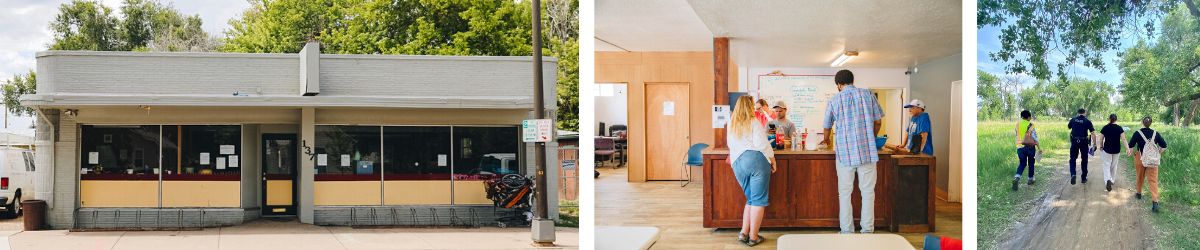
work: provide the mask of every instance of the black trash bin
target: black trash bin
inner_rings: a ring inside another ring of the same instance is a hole
[[[45,218],[47,207],[46,201],[42,200],[27,200],[21,202],[21,209],[24,216],[23,225],[25,231],[29,231],[44,230]]]

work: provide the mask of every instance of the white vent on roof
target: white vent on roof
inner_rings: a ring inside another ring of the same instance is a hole
[[[301,94],[304,96],[313,96],[319,94],[319,73],[320,43],[313,41],[311,42],[307,42],[299,53],[300,59],[300,84]]]

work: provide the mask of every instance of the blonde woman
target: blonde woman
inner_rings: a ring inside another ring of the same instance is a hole
[[[756,107],[752,98],[748,96],[741,96],[736,102],[731,121],[728,126],[727,143],[729,150],[729,159],[738,183],[743,189],[747,202],[744,208],[742,219],[742,227],[738,237],[739,241],[748,246],[756,246],[765,240],[758,234],[765,212],[765,207],[769,205],[768,198],[768,189],[771,175],[776,169],[773,151],[767,138],[767,123],[762,119],[756,117]]]

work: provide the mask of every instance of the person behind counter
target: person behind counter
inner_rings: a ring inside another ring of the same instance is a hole
[[[765,207],[769,205],[768,189],[772,173],[776,171],[774,152],[767,139],[767,124],[759,118],[751,97],[743,96],[738,98],[730,123],[728,124],[727,143],[729,150],[729,160],[738,183],[742,188],[747,202],[743,210],[741,231],[738,236],[738,241],[748,246],[756,246],[765,240],[758,234],[765,214]]]
[[[793,122],[787,119],[786,115],[787,109],[787,104],[783,101],[777,101],[773,107],[772,106],[776,119],[768,123],[775,126],[777,130],[776,134],[780,134],[784,137],[778,140],[785,146],[777,147],[778,148],[783,148],[791,144],[793,138],[792,138],[796,130]]]
[[[923,153],[929,155],[934,154],[933,145],[929,142],[932,140],[931,123],[928,113],[925,112],[926,105],[918,99],[914,99],[903,107],[909,109],[910,113],[912,117],[909,125],[906,129],[907,133],[901,145],[897,146],[888,145],[886,147],[901,153],[905,153],[918,154]]]
[[[828,102],[824,122],[825,135],[831,135],[835,125],[838,133],[834,134],[837,142],[834,146],[838,184],[840,233],[853,233],[853,211],[851,199],[855,174],[857,173],[861,195],[861,212],[860,219],[861,233],[874,233],[874,194],[877,175],[876,164],[879,160],[875,137],[881,126],[882,110],[873,94],[868,90],[855,87],[853,73],[848,70],[839,70],[834,77],[839,92],[832,96]],[[828,146],[830,138],[826,136],[821,143]]]

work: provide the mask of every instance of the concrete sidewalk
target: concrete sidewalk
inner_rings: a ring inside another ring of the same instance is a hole
[[[494,228],[488,227],[467,229],[453,228],[413,228],[357,229],[346,227],[327,227],[304,224],[292,221],[257,220],[243,225],[190,231],[125,231],[103,232],[70,232],[66,230],[32,231],[23,232],[15,231],[0,231],[0,236],[9,235],[7,240],[12,249],[223,249],[244,249],[253,250],[276,249],[496,249],[532,249],[529,228]],[[549,249],[578,249],[578,230],[573,228],[558,228],[556,246]]]

